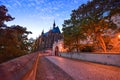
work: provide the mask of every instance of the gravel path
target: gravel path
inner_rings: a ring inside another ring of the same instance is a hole
[[[37,71],[36,80],[73,80],[70,76],[57,66],[52,63],[46,58],[44,56],[40,56],[40,59],[39,59]]]

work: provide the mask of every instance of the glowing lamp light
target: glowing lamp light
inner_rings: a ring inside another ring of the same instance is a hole
[[[119,40],[120,39],[120,35],[118,35]]]

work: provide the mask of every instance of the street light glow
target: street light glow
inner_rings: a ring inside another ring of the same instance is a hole
[[[120,39],[120,35],[118,35],[119,40]]]

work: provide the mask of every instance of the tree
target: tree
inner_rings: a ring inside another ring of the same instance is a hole
[[[85,20],[83,26],[87,27],[85,28],[89,30],[86,31],[90,30],[92,32],[89,34],[94,34],[94,39],[93,37],[94,42],[100,46],[102,47],[100,48],[102,48],[105,53],[106,51],[106,46],[107,46],[105,42],[104,37],[105,37],[107,36],[103,34],[106,34],[107,30],[112,29],[113,29],[113,21],[112,23],[110,19],[111,17],[109,14],[113,11],[111,10],[115,10],[119,9],[120,6],[117,4],[120,3],[120,1],[114,0],[108,1],[94,0],[91,2],[87,3],[86,7],[88,8],[88,11],[86,11],[87,16],[84,18],[82,19]],[[117,29],[115,26],[114,29]],[[92,7],[89,6],[91,5]],[[107,20],[109,21],[106,21]]]
[[[22,51],[26,51],[27,53],[28,49],[28,45],[29,45],[27,36],[29,36],[27,35],[32,33],[29,31],[27,31],[27,29],[21,26],[17,25],[13,25],[13,26],[10,27],[14,30],[14,35],[16,39],[16,40],[18,43],[19,47]]]
[[[15,18],[11,17],[11,15],[6,12],[8,12],[7,8],[3,5],[1,5],[0,8],[0,27],[2,27],[3,26],[5,21],[11,21]]]
[[[68,32],[66,32],[65,32],[68,27],[71,27],[71,30],[69,32],[70,33],[74,36],[72,36],[73,40],[77,39],[78,36],[78,39],[81,39],[78,33],[85,34],[87,34],[84,36],[88,37],[92,37],[91,38],[93,41],[93,46],[97,47],[101,47],[105,53],[107,51],[106,49],[108,42],[105,41],[106,37],[110,37],[110,34],[109,36],[107,35],[108,36],[105,35],[106,33],[109,29],[116,30],[117,30],[117,28],[111,20],[111,16],[114,14],[119,13],[120,5],[119,6],[120,2],[119,0],[95,0],[91,1],[87,1],[89,2],[87,4],[83,4],[77,9],[72,11],[71,18],[69,20],[65,20],[65,21],[69,21],[69,23],[64,22],[64,27],[63,25],[64,31],[63,29],[63,34]],[[69,35],[68,37],[67,35],[66,37],[70,39]],[[74,40],[73,43],[75,42]]]
[[[10,27],[9,27],[3,23],[6,21],[10,21],[14,19],[15,18],[13,18],[8,14],[6,13],[8,12],[7,8],[3,5],[1,5],[0,8],[0,60],[1,58],[0,62],[2,62],[2,60],[4,61],[20,56],[24,55],[28,53],[29,53],[29,47],[31,46],[30,44],[32,43],[29,43],[27,35],[28,36],[30,34],[32,33],[30,31],[26,31],[28,30],[24,27],[18,25],[14,25]]]
[[[61,30],[63,30],[64,42],[65,44],[69,49],[70,50],[76,49],[77,53],[80,49],[80,40],[84,40],[85,38],[84,33],[83,35],[84,31],[81,30],[83,29],[79,26],[75,24],[79,23],[76,21],[75,20],[73,17],[72,18],[71,20],[65,20],[63,25],[63,29]],[[74,15],[70,15],[72,16]]]
[[[9,27],[5,28],[7,29],[2,30],[2,32],[0,36],[0,46],[4,48],[1,48],[0,52],[2,53],[0,54],[6,55],[7,58],[7,56],[12,58],[14,57],[17,57],[28,53],[29,49],[28,50],[29,43],[28,42],[27,35],[31,33],[31,32],[25,30],[27,29],[22,27],[18,25],[14,26],[16,25]]]

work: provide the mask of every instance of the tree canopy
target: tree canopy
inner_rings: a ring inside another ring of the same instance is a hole
[[[79,44],[78,42],[77,44],[82,45],[83,43],[81,44],[80,41],[84,39],[85,41],[85,38],[87,43],[88,41],[88,37],[90,41],[91,39],[93,43],[92,46],[96,48],[97,47],[98,47],[102,48],[105,53],[106,51],[107,44],[106,39],[105,41],[106,37],[111,37],[107,35],[107,36],[105,35],[108,30],[110,29],[118,31],[116,30],[118,29],[117,27],[113,22],[111,19],[111,17],[117,14],[120,14],[120,1],[118,0],[91,0],[93,1],[88,1],[87,4],[82,4],[82,5],[77,8],[79,9],[73,10],[72,11],[70,19],[64,21],[63,27],[62,31],[63,30],[64,39],[65,45],[69,47],[69,45],[75,45],[76,42],[74,41],[77,39],[79,40]],[[85,47],[84,45],[83,48]],[[71,44],[69,44],[70,42]]]
[[[0,27],[2,27],[5,21],[11,21],[15,18],[11,17],[11,15],[7,13],[8,11],[8,9],[3,5],[1,5],[0,8]]]
[[[8,12],[7,8],[3,5],[1,5],[0,8],[0,62],[4,61],[20,56],[28,53],[29,51],[29,47],[30,47],[32,43],[28,41],[28,35],[32,33],[30,31],[26,31],[28,30],[24,27],[19,25],[14,25],[10,26],[10,27],[3,23],[6,21],[11,21],[15,19],[16,18],[14,18],[10,15],[6,12]]]

